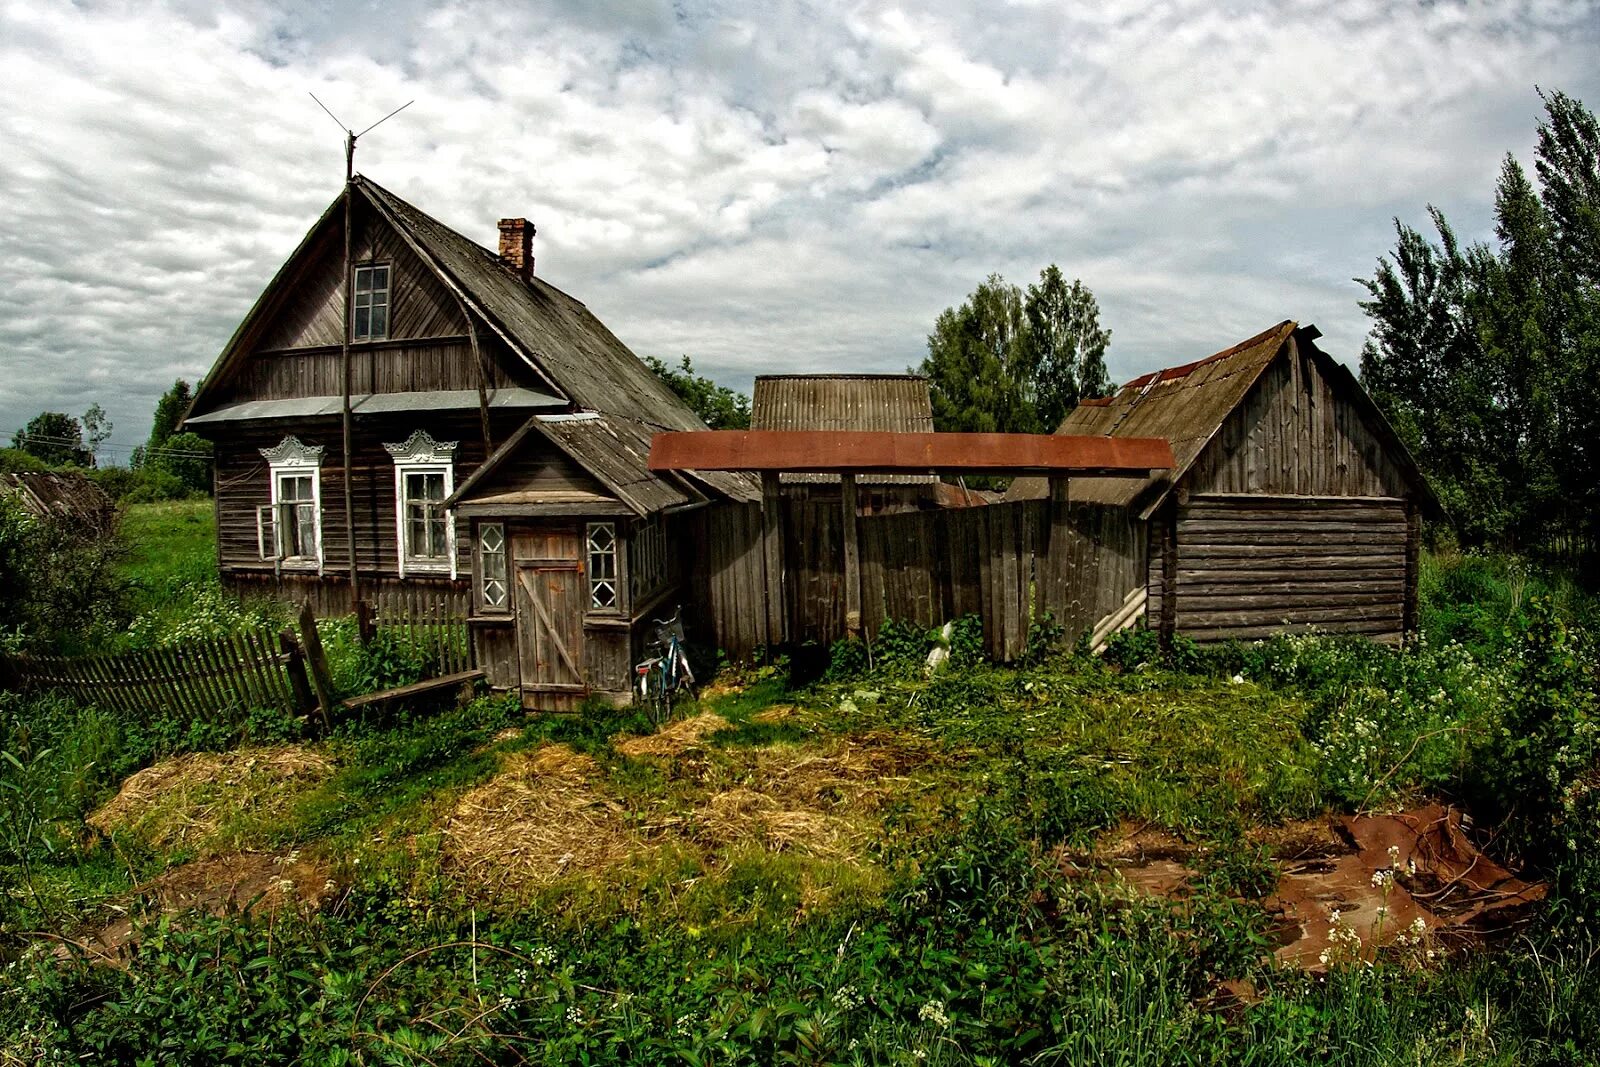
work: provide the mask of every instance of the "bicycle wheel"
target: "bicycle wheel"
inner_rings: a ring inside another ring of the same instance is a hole
[[[670,713],[670,700],[666,664],[662,662],[657,664],[651,674],[652,716],[655,724],[659,726],[666,721]]]

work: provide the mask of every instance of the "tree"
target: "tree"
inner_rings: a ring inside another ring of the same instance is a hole
[[[90,459],[89,465],[95,466],[99,447],[111,436],[113,424],[100,404],[96,402],[91,405],[80,419]]]
[[[210,494],[212,486],[211,472],[213,461],[213,447],[211,442],[190,431],[168,436],[159,449],[146,451],[145,462],[147,469],[166,472],[177,478],[188,493],[199,495]]]
[[[32,419],[23,430],[13,435],[13,447],[24,451],[53,466],[76,464],[82,466],[90,466],[90,455],[83,442],[82,429],[78,420],[60,412],[43,412]]]
[[[1097,302],[1079,279],[1067,285],[1058,267],[1051,265],[1041,272],[1039,282],[1024,291],[993,273],[959,307],[942,311],[928,340],[928,354],[916,370],[929,379],[936,430],[961,432],[1052,432],[1083,396],[1104,394],[1108,386],[1104,357],[1111,333],[1099,326]]]
[[[1536,163],[1537,187],[1514,157],[1504,160],[1495,188],[1496,245],[1461,246],[1441,213],[1430,207],[1437,244],[1396,220],[1397,244],[1370,279],[1357,279],[1369,292],[1361,306],[1374,321],[1360,366],[1363,381],[1416,453],[1467,540],[1524,548],[1568,543],[1593,549],[1600,534],[1600,490],[1591,474],[1600,457],[1600,129],[1584,105],[1558,92],[1545,95],[1546,117],[1540,124]]]
[[[690,356],[683,354],[679,369],[674,369],[657,357],[647,356],[645,362],[695,413],[710,429],[749,429],[751,398],[728,387],[718,385],[712,379],[694,373]]]
[[[183,379],[177,379],[171,388],[160,397],[155,408],[151,431],[144,452],[160,449],[177,431],[178,424],[192,403],[193,397],[189,383]]]
[[[1109,378],[1104,357],[1112,334],[1100,326],[1097,300],[1078,278],[1068,287],[1057,265],[1051,264],[1041,272],[1039,283],[1029,285],[1024,309],[1032,337],[1036,404],[1040,426],[1053,431],[1084,397],[1103,396],[1109,389]]]

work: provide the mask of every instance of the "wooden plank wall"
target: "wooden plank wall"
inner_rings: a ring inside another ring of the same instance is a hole
[[[1039,559],[1039,603],[1065,631],[1067,640],[1074,640],[1120,607],[1130,592],[1148,583],[1148,524],[1137,520],[1127,508],[1079,503],[1053,514],[1047,552]]]
[[[1197,495],[1177,509],[1177,569],[1174,613],[1176,630],[1196,640],[1256,639],[1287,630],[1314,627],[1328,632],[1365,634],[1382,640],[1398,640],[1402,634],[1410,570],[1407,557],[1408,522],[1406,501],[1396,498],[1353,498]]]

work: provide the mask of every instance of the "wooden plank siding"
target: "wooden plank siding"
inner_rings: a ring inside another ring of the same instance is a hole
[[[1270,496],[1264,494],[1195,496],[1177,510],[1175,625],[1178,632],[1199,641],[1257,638],[1286,630],[1314,628],[1336,633],[1360,633],[1387,640],[1399,639],[1404,629],[1404,607],[1411,574],[1407,556],[1407,503],[1399,498]]]
[[[274,447],[290,432],[306,443],[326,448],[320,472],[324,569],[330,579],[347,574],[349,557],[344,524],[343,473],[339,424],[337,416],[302,420],[278,420],[241,426],[217,441],[216,506],[219,560],[224,576],[274,574],[273,562],[260,560],[256,522],[257,508],[271,502],[270,469],[259,449]],[[353,461],[353,494],[358,558],[362,575],[399,577],[395,505],[395,463],[383,444],[404,442],[415,429],[425,429],[439,441],[457,441],[453,474],[458,485],[486,458],[477,411],[383,415],[359,418]],[[467,523],[457,519],[457,573],[464,577],[471,573],[471,541]],[[518,416],[493,412],[493,432],[500,438],[510,433]],[[284,568],[280,573],[315,578],[315,571]]]

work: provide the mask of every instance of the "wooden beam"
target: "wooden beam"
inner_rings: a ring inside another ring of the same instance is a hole
[[[855,475],[848,471],[841,474],[844,565],[845,620],[847,634],[852,637],[859,636],[862,628],[861,611],[861,589],[858,536],[857,531],[857,499]]]
[[[301,637],[310,676],[325,728],[329,725],[337,703],[334,694],[335,690],[313,611],[309,599],[302,602],[299,618]]]
[[[783,530],[782,526],[780,484],[779,476],[773,471],[762,475],[762,509],[765,575],[766,631],[765,643],[769,649],[785,642],[786,594],[784,575]]]

